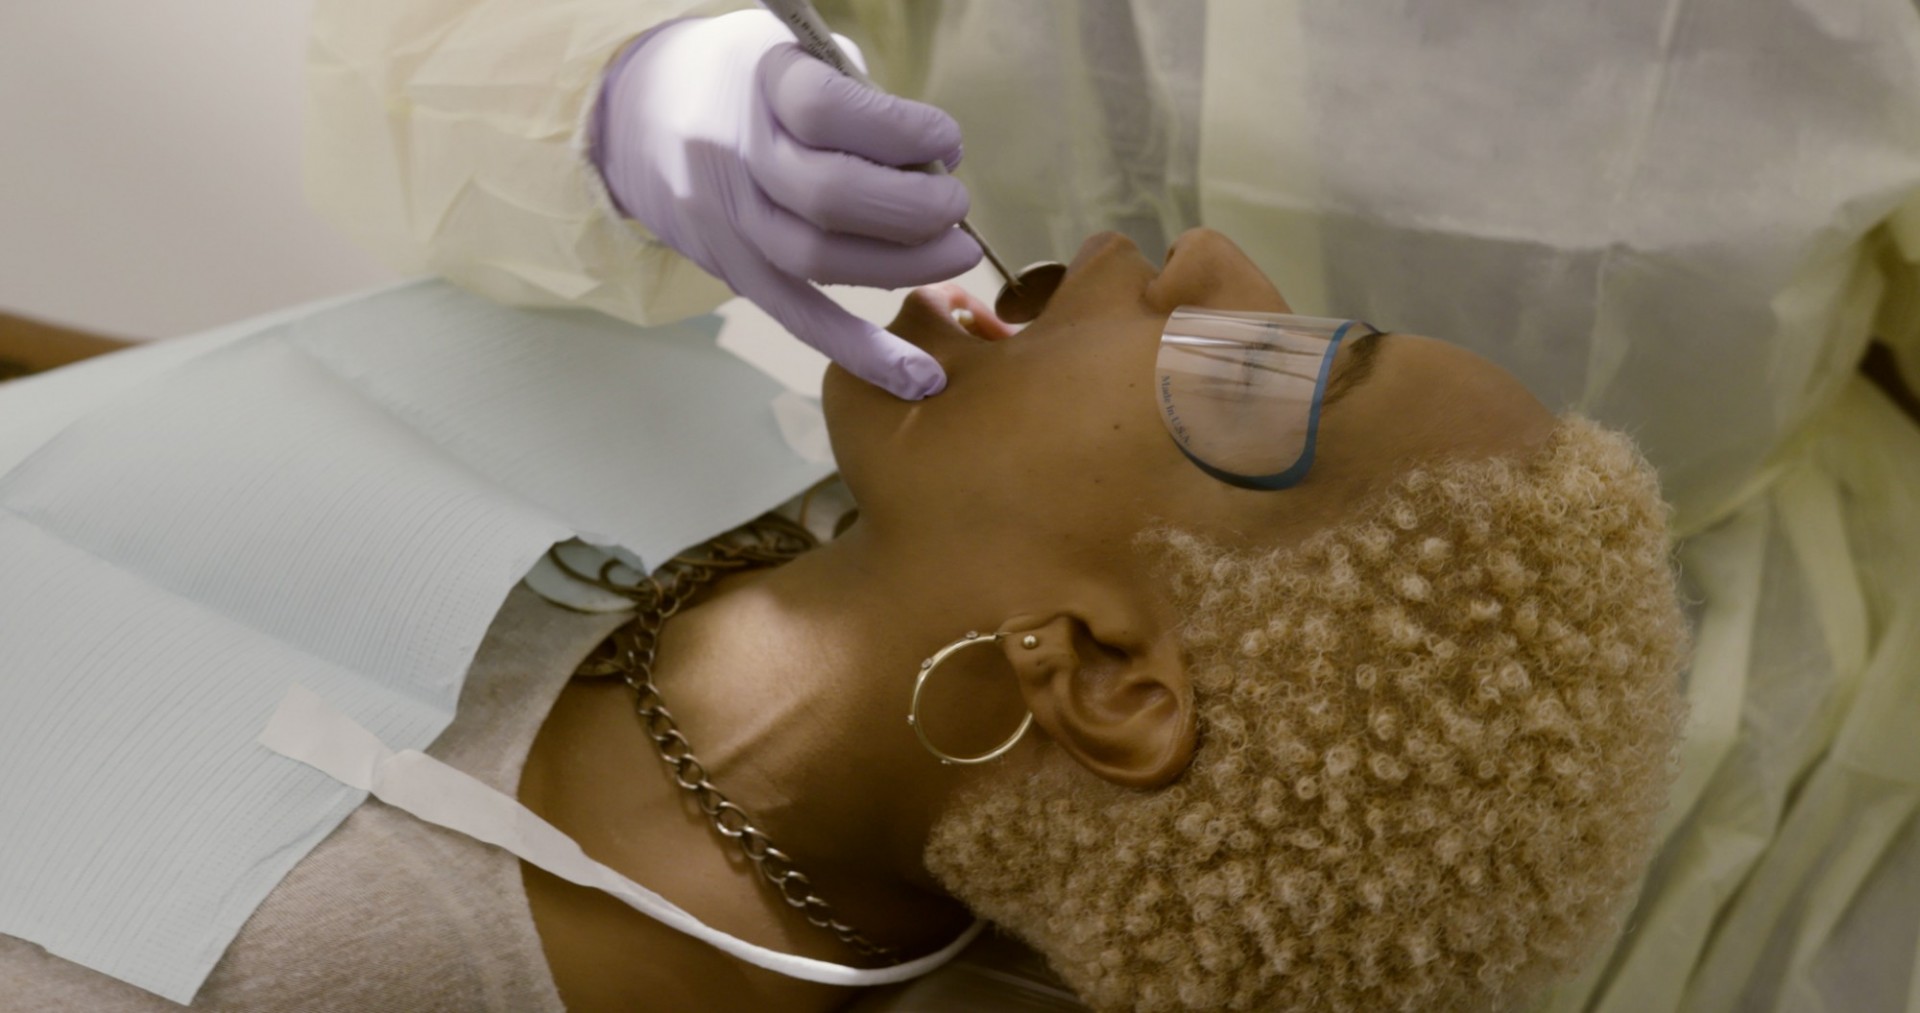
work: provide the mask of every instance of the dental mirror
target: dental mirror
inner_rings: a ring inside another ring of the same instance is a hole
[[[1010,324],[1023,324],[1033,321],[1047,305],[1067,272],[1066,264],[1055,261],[1040,261],[1022,268],[1015,277],[1002,287],[994,303],[995,314],[1003,321]]]

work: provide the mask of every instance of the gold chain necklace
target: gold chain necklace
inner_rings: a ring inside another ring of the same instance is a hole
[[[767,514],[706,543],[703,555],[678,554],[637,584],[620,583],[611,576],[620,563],[610,559],[597,574],[585,574],[568,565],[553,548],[547,556],[571,577],[634,600],[638,614],[603,641],[576,670],[573,678],[600,678],[617,675],[636,691],[635,711],[677,786],[691,793],[717,833],[732,841],[787,904],[800,911],[811,925],[828,930],[861,955],[898,963],[897,951],[871,942],[855,928],[838,919],[831,904],[813,892],[811,879],[755,825],[751,817],[712,784],[653,682],[652,669],[663,624],[721,575],[783,563],[818,544],[805,528],[776,514]]]

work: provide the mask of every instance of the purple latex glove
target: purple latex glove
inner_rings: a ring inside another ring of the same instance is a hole
[[[781,22],[762,10],[720,16],[672,21],[641,37],[609,67],[595,121],[592,154],[619,209],[850,372],[909,400],[935,394],[946,385],[943,369],[926,352],[840,308],[810,283],[840,283],[895,288],[949,279],[979,262],[979,245],[955,226],[968,211],[968,195],[957,179],[894,168],[938,160],[957,163],[961,142],[958,124],[941,109],[874,91],[803,53]],[[841,38],[841,46],[858,62],[857,50]]]

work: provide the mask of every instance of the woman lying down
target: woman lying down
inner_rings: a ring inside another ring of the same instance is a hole
[[[1677,679],[1685,642],[1655,476],[1625,437],[1577,417],[1556,418],[1505,371],[1445,342],[1299,316],[1230,241],[1195,231],[1157,269],[1117,236],[1089,240],[1042,317],[1012,336],[985,308],[947,288],[910,297],[890,329],[938,357],[951,381],[942,395],[909,404],[833,369],[823,399],[836,458],[858,517],[815,549],[791,525],[768,519],[681,557],[745,562],[678,567],[636,617],[577,616],[516,591],[481,647],[456,722],[432,750],[452,764],[518,772],[517,797],[601,861],[728,934],[801,956],[874,967],[940,949],[980,915],[1033,947],[1094,1010],[1430,1010],[1510,1007],[1578,966],[1613,931],[1648,858],[1682,715]],[[364,808],[292,872],[249,923],[194,1003],[207,1008],[835,1009],[859,995],[749,966],[601,893],[523,865],[526,909],[493,892],[460,901],[462,924],[354,922],[325,898],[386,883],[386,866],[433,861],[451,895],[513,868],[510,856],[450,833],[410,856],[405,815]],[[392,938],[395,957],[345,969],[317,941],[343,931]],[[77,1000],[119,983],[49,959],[20,973]]]

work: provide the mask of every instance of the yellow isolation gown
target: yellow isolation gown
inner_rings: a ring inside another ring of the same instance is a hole
[[[1920,533],[1920,431],[1855,372],[1870,337],[1887,342],[1909,382],[1920,381],[1920,13],[1906,0],[1539,0],[1533,3],[1139,0],[1078,4],[1029,0],[846,0],[821,5],[830,23],[859,41],[882,84],[949,109],[964,128],[973,222],[1014,262],[1068,255],[1088,232],[1116,227],[1155,257],[1181,228],[1205,223],[1246,247],[1301,312],[1349,315],[1458,342],[1503,363],[1553,407],[1576,407],[1635,434],[1663,474],[1697,622],[1689,730],[1660,856],[1613,952],[1549,997],[1555,1011],[1920,1010]],[[602,66],[625,42],[661,19],[746,6],[681,0],[318,0],[311,58],[309,189],[321,210],[401,269],[432,271],[505,302],[584,305],[644,323],[711,308],[726,290],[612,212],[580,142]]]

